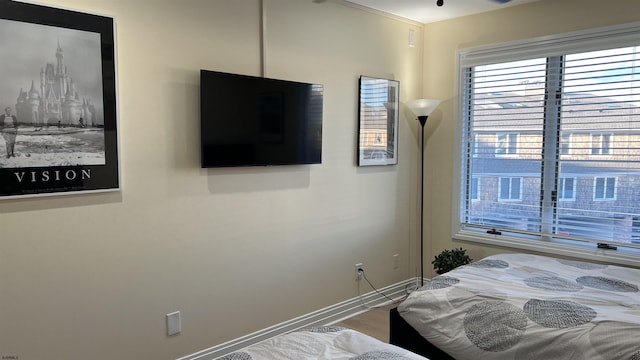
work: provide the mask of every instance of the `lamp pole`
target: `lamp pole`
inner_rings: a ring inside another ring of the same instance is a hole
[[[421,126],[421,167],[420,165],[421,172],[420,211],[420,269],[421,267],[420,278],[421,286],[424,286],[424,250],[423,252],[424,244],[424,129],[428,116],[417,116]]]
[[[420,162],[421,160],[420,169],[421,173],[420,204],[420,281],[421,286],[424,286],[424,142],[424,129],[427,119],[431,112],[437,108],[441,101],[436,99],[415,99],[407,102],[407,106],[413,111],[421,125],[421,147]]]

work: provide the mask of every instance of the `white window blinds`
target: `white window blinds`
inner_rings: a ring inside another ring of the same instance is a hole
[[[618,40],[606,42],[599,36],[574,42],[564,53],[555,43],[546,43],[528,48],[518,44],[510,54],[507,47],[500,47],[495,54],[485,50],[463,54],[461,58],[461,113],[463,120],[462,198],[460,204],[460,221],[463,228],[506,233],[533,241],[572,240],[575,244],[594,243],[631,248],[640,246],[640,50],[636,45],[611,48],[612,44],[628,43],[631,30],[627,30]],[[633,41],[640,45],[640,39],[636,36]],[[517,59],[504,62],[497,59]]]

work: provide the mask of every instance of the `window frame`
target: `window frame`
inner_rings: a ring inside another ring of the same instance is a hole
[[[613,251],[599,248],[593,243],[576,244],[569,241],[549,239],[534,240],[526,238],[526,234],[511,234],[503,232],[502,235],[491,234],[475,229],[471,230],[464,227],[461,221],[461,214],[464,208],[463,191],[456,191],[455,188],[462,190],[464,167],[465,146],[469,146],[464,132],[465,96],[463,89],[467,69],[478,65],[514,61],[559,55],[640,45],[637,39],[640,35],[640,22],[632,23],[558,34],[504,43],[493,44],[457,50],[457,63],[456,96],[458,100],[455,112],[456,123],[455,132],[455,140],[460,146],[455,147],[454,156],[453,187],[453,213],[451,225],[451,235],[453,240],[460,240],[475,243],[512,249],[546,253],[558,256],[567,256],[589,260],[602,261],[623,265],[640,266],[640,249],[631,248],[626,251]]]
[[[614,134],[611,132],[595,132],[590,134],[590,156],[608,156],[612,155],[612,145],[614,142]],[[594,141],[594,137],[598,139],[597,141]]]
[[[480,149],[479,147],[480,141],[478,140],[479,134],[474,134],[472,155],[474,157],[478,157],[480,153]]]
[[[498,179],[498,202],[521,202],[522,200],[523,184],[524,178],[520,176],[500,176]],[[502,186],[505,180],[509,180],[509,193],[507,198],[503,197]],[[513,192],[512,190],[514,186],[514,180],[518,181],[517,197],[513,197]]]
[[[617,200],[617,194],[618,178],[615,176],[598,176],[593,178],[593,193],[592,198],[594,202],[614,201]],[[598,182],[599,178],[604,180],[603,185],[603,197],[597,197]],[[613,183],[613,193],[611,197],[607,197],[607,192],[608,184],[611,179]]]
[[[561,142],[559,145],[559,151],[560,156],[569,156],[573,155],[573,133],[567,133],[561,135]]]
[[[477,176],[472,176],[471,179],[472,185],[471,183],[470,187],[472,190],[469,196],[471,201],[479,201],[480,199],[481,187],[480,189],[481,184],[481,180],[480,182],[481,177]],[[473,191],[474,187],[476,191]],[[475,182],[475,187],[474,185]]]
[[[519,155],[519,150],[520,134],[517,132],[513,132],[507,131],[505,132],[498,132],[495,134],[496,140],[495,142],[496,146],[494,149],[494,155],[497,157],[515,157]],[[505,136],[505,142],[500,140],[501,136]],[[502,144],[507,145],[502,148]],[[500,152],[500,150],[505,150],[505,152]]]
[[[577,178],[572,176],[567,176],[569,177],[560,177],[559,180],[558,187],[557,185],[558,191],[558,201],[576,201],[576,190]],[[571,191],[572,195],[571,197],[565,197],[564,195],[566,192],[566,180],[571,178],[572,182],[572,187]]]

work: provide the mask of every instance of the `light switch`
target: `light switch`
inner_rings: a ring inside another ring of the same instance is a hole
[[[177,311],[166,315],[167,321],[167,335],[170,336],[178,334],[181,332],[181,318],[180,311]]]

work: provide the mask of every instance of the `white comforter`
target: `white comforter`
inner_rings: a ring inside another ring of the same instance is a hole
[[[266,340],[220,358],[222,360],[321,360],[330,359],[337,360],[341,359],[360,360],[425,360],[427,359],[393,345],[388,344],[356,331],[336,326],[324,326],[311,328],[282,335]]]
[[[421,289],[413,292],[398,308],[402,317],[426,339],[458,360],[472,359],[563,360],[640,360],[640,296],[637,288],[640,283],[640,270],[616,266],[564,260],[526,254],[503,254],[489,257],[432,279]]]

